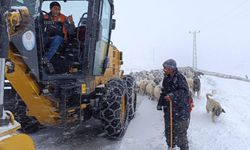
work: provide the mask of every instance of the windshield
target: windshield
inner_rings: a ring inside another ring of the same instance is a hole
[[[60,2],[61,8],[61,13],[65,15],[66,16],[72,15],[76,26],[79,21],[82,15],[83,14],[87,12],[88,8],[88,1],[70,1],[64,2],[58,1],[59,4]],[[50,12],[50,3],[53,1],[47,1],[43,2],[42,6],[42,10],[48,12]]]
[[[93,74],[95,75],[99,75],[103,73],[104,63],[106,62],[104,62],[108,52],[109,39],[110,33],[110,29],[111,11],[111,6],[108,0],[103,0],[102,9],[100,17],[100,18],[99,37],[96,46],[96,51],[95,56],[94,69]],[[105,63],[108,63],[108,60],[106,60],[107,62]]]
[[[104,1],[103,6],[103,10],[100,20],[101,18],[100,34],[100,40],[105,40],[103,41],[108,42],[109,38],[110,24],[111,11],[111,7],[108,1],[109,0],[106,0],[106,4]]]

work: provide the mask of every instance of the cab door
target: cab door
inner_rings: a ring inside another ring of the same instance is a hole
[[[111,29],[112,24],[111,24],[113,8],[111,2],[108,0],[102,0],[100,4],[99,20],[98,37],[95,48],[95,54],[93,70],[93,75],[102,75],[108,65],[109,61],[107,57],[110,39],[111,31],[112,27]]]

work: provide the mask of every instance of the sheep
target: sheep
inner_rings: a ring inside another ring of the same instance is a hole
[[[147,85],[146,88],[146,92],[149,96],[150,99],[153,99],[154,91],[154,87],[156,86],[155,82],[151,80]]]
[[[197,97],[200,98],[200,93],[201,85],[200,78],[198,76],[194,76],[193,79],[193,88],[192,88],[194,96],[197,91]]]
[[[189,89],[193,90],[193,79],[191,78],[186,78],[186,80],[188,84]]]
[[[161,91],[161,85],[156,85],[154,89],[154,98],[158,101],[160,97]]]
[[[145,94],[146,88],[146,87],[149,82],[148,80],[144,79],[145,80],[140,80],[139,85],[139,90],[140,94]]]
[[[189,78],[193,78],[194,74],[191,70],[187,70],[186,73],[186,77]]]

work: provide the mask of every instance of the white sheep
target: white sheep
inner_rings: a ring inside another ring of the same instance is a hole
[[[192,91],[193,87],[193,79],[191,78],[186,78],[186,80],[188,84],[189,89],[191,89]]]
[[[154,91],[154,87],[156,86],[155,82],[151,80],[147,85],[146,88],[146,92],[149,96],[150,99],[153,99]]]
[[[193,78],[194,74],[191,70],[187,70],[186,75],[187,78]]]
[[[140,94],[145,94],[146,92],[146,87],[149,82],[148,80],[144,79],[145,80],[140,80],[139,85],[139,90]]]
[[[160,97],[161,91],[161,85],[156,85],[154,89],[154,98],[158,101]]]

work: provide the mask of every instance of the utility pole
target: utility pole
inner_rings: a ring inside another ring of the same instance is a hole
[[[153,46],[153,68],[155,65],[155,48]]]
[[[199,31],[199,29],[198,31],[189,31],[190,34],[193,34],[193,69],[196,70],[197,70],[197,54],[196,39],[196,34],[201,32]]]

